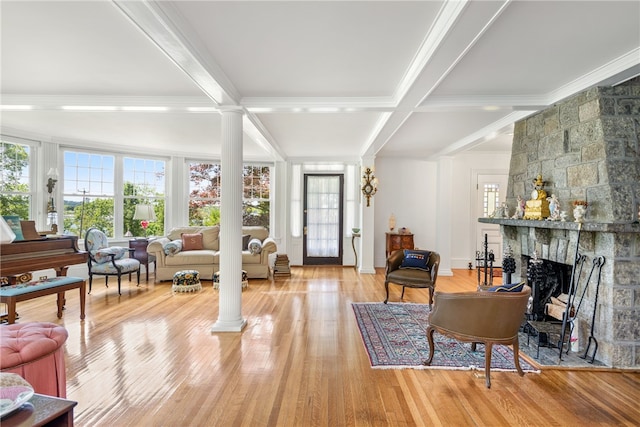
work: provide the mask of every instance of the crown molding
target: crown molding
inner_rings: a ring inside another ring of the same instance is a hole
[[[206,108],[213,109],[208,112],[218,112],[215,105],[208,97],[186,96],[105,96],[81,95],[31,95],[10,94],[2,96],[2,106],[19,105],[32,106],[31,110],[61,110],[66,106],[107,107],[116,107],[116,111],[122,111],[122,107],[164,107],[171,111],[200,112],[204,110],[189,110],[189,108],[201,109]]]
[[[609,84],[614,85],[640,74],[640,46],[613,60],[608,63],[593,70],[576,79],[571,82],[552,91],[547,94],[547,106],[571,96],[584,90],[597,85]]]
[[[377,111],[390,111],[398,106],[391,97],[246,97],[241,100],[240,104],[249,111],[256,113],[299,112],[319,113],[334,112]]]

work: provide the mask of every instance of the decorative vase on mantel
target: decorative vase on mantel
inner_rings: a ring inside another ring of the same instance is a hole
[[[587,207],[588,206],[586,201],[576,201],[575,203],[574,201],[574,206],[573,215],[575,219],[575,222],[580,223],[584,222],[584,217],[586,213]]]

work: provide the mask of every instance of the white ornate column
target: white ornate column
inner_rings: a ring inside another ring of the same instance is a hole
[[[220,260],[219,314],[216,323],[211,327],[211,332],[240,332],[246,324],[241,312],[242,304],[242,210],[243,184],[242,180],[243,128],[243,111],[238,107],[222,108],[221,184],[221,195]]]

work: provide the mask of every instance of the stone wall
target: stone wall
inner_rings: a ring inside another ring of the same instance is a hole
[[[510,207],[515,206],[518,194],[527,200],[533,188],[532,182],[538,174],[542,175],[547,193],[557,195],[562,209],[571,214],[573,200],[588,200],[589,206],[580,238],[579,252],[587,257],[587,269],[579,283],[583,286],[594,257],[606,257],[598,299],[594,334],[599,344],[597,359],[612,367],[640,367],[640,225],[637,220],[640,207],[640,78],[635,78],[615,87],[593,88],[564,100],[545,110],[516,123],[515,127],[506,202]],[[578,236],[577,224],[544,221],[505,220],[501,222],[504,242],[514,248],[514,258],[519,262],[519,255],[531,255],[534,249],[541,258],[573,264]],[[581,343],[585,343],[589,332],[595,299],[595,278],[587,292],[579,318]]]

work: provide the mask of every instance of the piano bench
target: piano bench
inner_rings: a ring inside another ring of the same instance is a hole
[[[65,291],[73,289],[79,289],[80,301],[80,319],[85,319],[85,308],[86,280],[77,277],[59,276],[51,278],[8,286],[2,286],[0,289],[0,302],[7,304],[8,313],[7,314],[9,324],[15,323],[16,317],[16,303],[36,298],[41,296],[57,294],[57,317],[61,319],[65,301]]]

